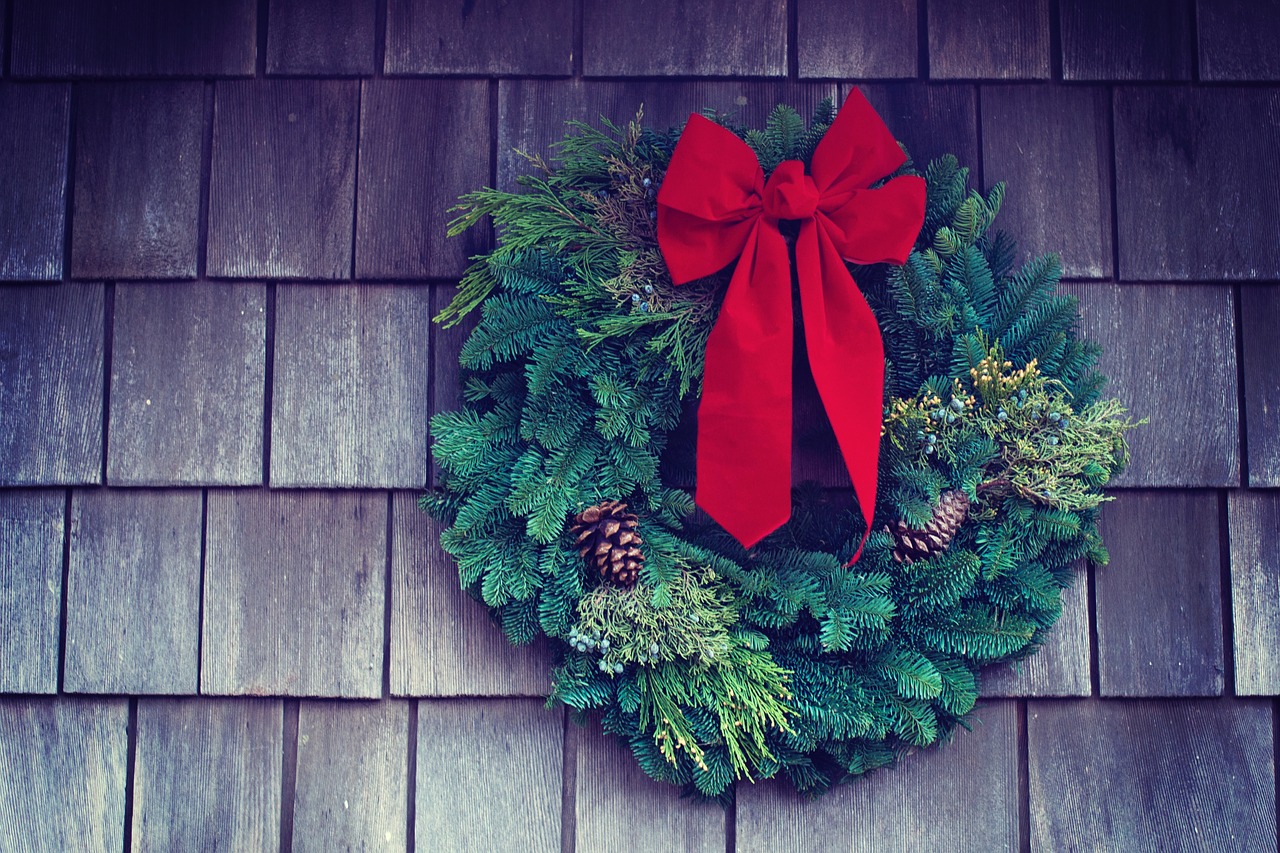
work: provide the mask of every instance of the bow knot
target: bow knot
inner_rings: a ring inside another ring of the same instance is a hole
[[[707,342],[697,444],[697,503],[747,548],[786,522],[790,515],[791,373],[793,330],[790,257],[778,223],[798,220],[795,260],[805,338],[814,380],[835,434],[869,532],[875,506],[884,363],[879,327],[845,264],[904,263],[923,223],[925,186],[916,176],[895,177],[874,190],[869,187],[905,163],[905,155],[865,98],[854,89],[813,154],[808,175],[799,159],[781,162],[767,180],[751,149],[729,130],[693,114],[674,151],[658,199],[658,242],[674,283],[680,284],[713,274],[737,260],[721,310]]]
[[[764,186],[763,207],[764,213],[777,220],[806,220],[814,214],[820,197],[813,178],[805,174],[803,161],[789,159],[779,164]]]

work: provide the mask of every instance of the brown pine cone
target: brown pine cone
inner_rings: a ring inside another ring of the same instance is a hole
[[[571,527],[580,555],[597,570],[604,581],[628,588],[635,584],[645,558],[639,547],[643,541],[638,532],[638,517],[627,510],[627,505],[620,501],[607,500],[587,508],[575,516]]]
[[[968,497],[960,490],[949,490],[941,495],[929,522],[921,529],[911,529],[905,520],[899,519],[892,526],[885,528],[895,537],[893,556],[896,561],[909,564],[918,560],[926,560],[946,550],[959,527],[965,520],[970,504]]]

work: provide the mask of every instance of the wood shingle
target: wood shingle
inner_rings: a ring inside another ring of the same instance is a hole
[[[132,834],[134,851],[215,850],[274,850],[279,846],[283,741],[282,703],[278,700],[142,699],[138,699]]]
[[[1280,0],[1196,0],[1196,24],[1200,78],[1207,81],[1280,81],[1280,56],[1274,48],[1280,36]]]
[[[210,277],[314,279],[346,279],[351,271],[358,118],[359,82],[340,80],[256,80],[217,83],[209,207],[207,271]]]
[[[1237,695],[1280,695],[1280,603],[1275,592],[1280,583],[1280,547],[1275,536],[1280,529],[1280,494],[1273,491],[1231,491],[1228,495],[1228,536],[1230,545],[1232,630],[1235,691]]]
[[[594,0],[583,6],[583,75],[588,76],[783,76],[786,72],[787,15],[785,3],[778,0],[715,0],[694,4],[674,4],[648,0]],[[740,25],[750,20],[751,26]]]
[[[915,78],[918,67],[918,4],[912,0],[881,0],[852,7],[836,0],[802,0],[797,5],[798,72],[800,77],[873,79]]]
[[[1028,702],[1031,850],[1082,850],[1273,851],[1277,849],[1274,801],[1273,725],[1271,703],[1226,700],[1177,702],[1037,701]]]
[[[115,287],[107,462],[107,480],[113,485],[254,485],[263,482],[263,412],[265,393],[266,288],[260,284],[202,281],[178,285],[167,283],[126,283]]]
[[[1280,337],[1275,333],[1280,326],[1280,285],[1242,285],[1240,289],[1241,355],[1245,401],[1245,429],[1248,452],[1248,485],[1256,487],[1280,487]]]
[[[1104,508],[1100,524],[1112,561],[1095,572],[1099,676],[1102,696],[1214,696],[1222,693],[1224,682],[1222,583],[1218,494],[1205,491],[1125,491]]]
[[[962,84],[926,84],[918,82],[902,83],[866,84],[859,87],[899,141],[905,145],[917,168],[922,169],[931,161],[948,153],[955,155],[960,165],[969,168],[972,174],[972,183],[976,186],[981,164],[978,142],[977,99],[975,86]],[[847,97],[847,85],[841,95]]]
[[[71,275],[78,278],[193,278],[197,275],[198,229],[206,89],[200,82],[113,82],[80,85],[76,98],[76,153],[73,224],[71,244]]]
[[[423,285],[361,285],[343,288],[304,284],[279,284],[276,293],[275,343],[271,424],[271,486],[276,487],[421,487],[426,485],[428,459],[425,429],[428,412],[430,289]]]
[[[1022,258],[1056,251],[1062,259],[1064,276],[1075,278],[1109,278],[1112,274],[1112,255],[1110,101],[1107,91],[1100,87],[1013,86],[982,86],[983,176],[987,187],[1004,180],[1008,190],[996,226],[1017,237]]]
[[[546,709],[541,699],[419,700],[417,724],[416,835],[419,844],[443,850],[484,850],[499,853],[554,853],[561,850],[561,830],[564,714]]]
[[[98,284],[0,286],[0,413],[0,485],[74,485],[101,482],[104,342],[104,287]]]
[[[63,490],[0,490],[0,651],[0,693],[52,694],[57,691],[66,495]]]
[[[970,3],[927,3],[928,56],[929,76],[936,79],[1046,79],[1051,76],[1049,0],[980,0]]]
[[[201,693],[216,695],[277,695],[370,698],[382,695],[387,503],[385,494],[362,492],[337,493],[215,489],[208,494],[201,676]]]
[[[385,71],[388,75],[437,74],[567,76],[572,72],[573,56],[574,5],[570,0],[544,0],[532,5],[507,3],[500,0],[483,0],[455,5],[423,0],[387,0],[387,41]]]
[[[48,83],[22,84],[2,82],[0,86],[0,114],[7,119],[0,123],[0,185],[6,189],[0,196],[0,281],[27,281],[59,279],[63,272],[68,160],[69,85]]]
[[[1088,582],[1085,565],[1081,563],[1072,586],[1062,592],[1063,613],[1048,634],[1043,646],[1030,657],[1016,663],[988,667],[981,673],[980,684],[982,697],[1060,696],[1089,696],[1091,691],[1091,632],[1090,628]]]
[[[1280,247],[1275,224],[1280,218],[1280,159],[1262,153],[1280,150],[1280,122],[1257,120],[1261,116],[1280,115],[1280,88],[1237,88],[1225,89],[1122,86],[1114,91],[1119,273],[1123,280],[1220,280],[1280,278]]]
[[[299,703],[295,799],[293,809],[293,849],[298,850],[405,850],[408,821],[408,767],[409,703],[403,701],[365,702],[340,702],[305,700]]]
[[[240,76],[254,73],[257,36],[257,4],[252,0],[226,0],[216,3],[175,3],[168,0],[118,0],[109,4],[90,0],[13,0],[11,72],[17,77],[71,77]]]
[[[98,489],[72,492],[64,689],[73,693],[148,694],[194,694],[197,690],[201,568],[202,496],[198,490],[177,491]]]
[[[375,0],[322,0],[269,0],[266,54],[266,72],[273,75],[372,75],[376,69],[377,40],[376,25],[377,12]]]
[[[487,250],[491,238],[489,226],[477,227],[456,238],[446,238],[447,212],[462,194],[490,184],[489,142],[490,138],[489,85],[482,81],[422,80],[384,80],[365,81],[362,96],[355,267],[357,278],[394,279],[461,276],[470,257]]]
[[[1194,62],[1192,0],[1129,0],[1123,3],[1101,3],[1090,0],[1062,0],[1059,7],[1061,32],[1063,77],[1067,80],[1189,80]]]
[[[113,853],[122,849],[126,801],[128,700],[12,697],[0,702],[0,842],[6,849],[55,853],[72,850],[90,853]]]

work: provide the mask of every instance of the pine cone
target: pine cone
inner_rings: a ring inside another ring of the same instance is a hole
[[[885,528],[896,538],[893,556],[896,561],[910,564],[918,560],[926,560],[946,550],[956,532],[967,516],[970,501],[962,490],[949,490],[942,494],[929,522],[923,529],[911,529],[905,520],[898,519],[892,527]]]
[[[639,570],[645,559],[639,547],[643,541],[637,531],[638,517],[627,510],[627,505],[621,501],[606,500],[600,504],[589,507],[574,517],[574,522],[571,528],[581,556],[598,570],[602,579],[622,587],[631,587],[637,582]]]

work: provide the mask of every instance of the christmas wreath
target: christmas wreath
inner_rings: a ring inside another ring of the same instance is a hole
[[[1060,262],[1048,255],[1014,269],[1014,242],[991,228],[1004,192],[998,183],[985,196],[968,188],[968,171],[947,155],[920,172],[856,90],[838,113],[826,101],[808,124],[790,107],[775,108],[763,130],[734,127],[724,116],[692,116],[684,131],[576,123],[515,194],[486,188],[465,196],[451,234],[492,218],[499,245],[472,264],[440,321],[453,324],[478,307],[481,318],[461,349],[464,407],[432,418],[431,439],[443,476],[421,505],[447,523],[440,543],[456,560],[462,586],[489,607],[513,644],[547,636],[556,656],[549,701],[600,714],[603,727],[628,745],[647,775],[726,802],[736,781],[785,776],[800,790],[818,792],[946,737],[976,706],[980,668],[1032,654],[1057,618],[1077,560],[1107,561],[1096,523],[1103,487],[1127,461],[1125,413],[1115,401],[1099,399],[1098,348],[1077,338],[1077,300],[1056,293]],[[830,421],[854,489],[791,488],[793,333]]]

